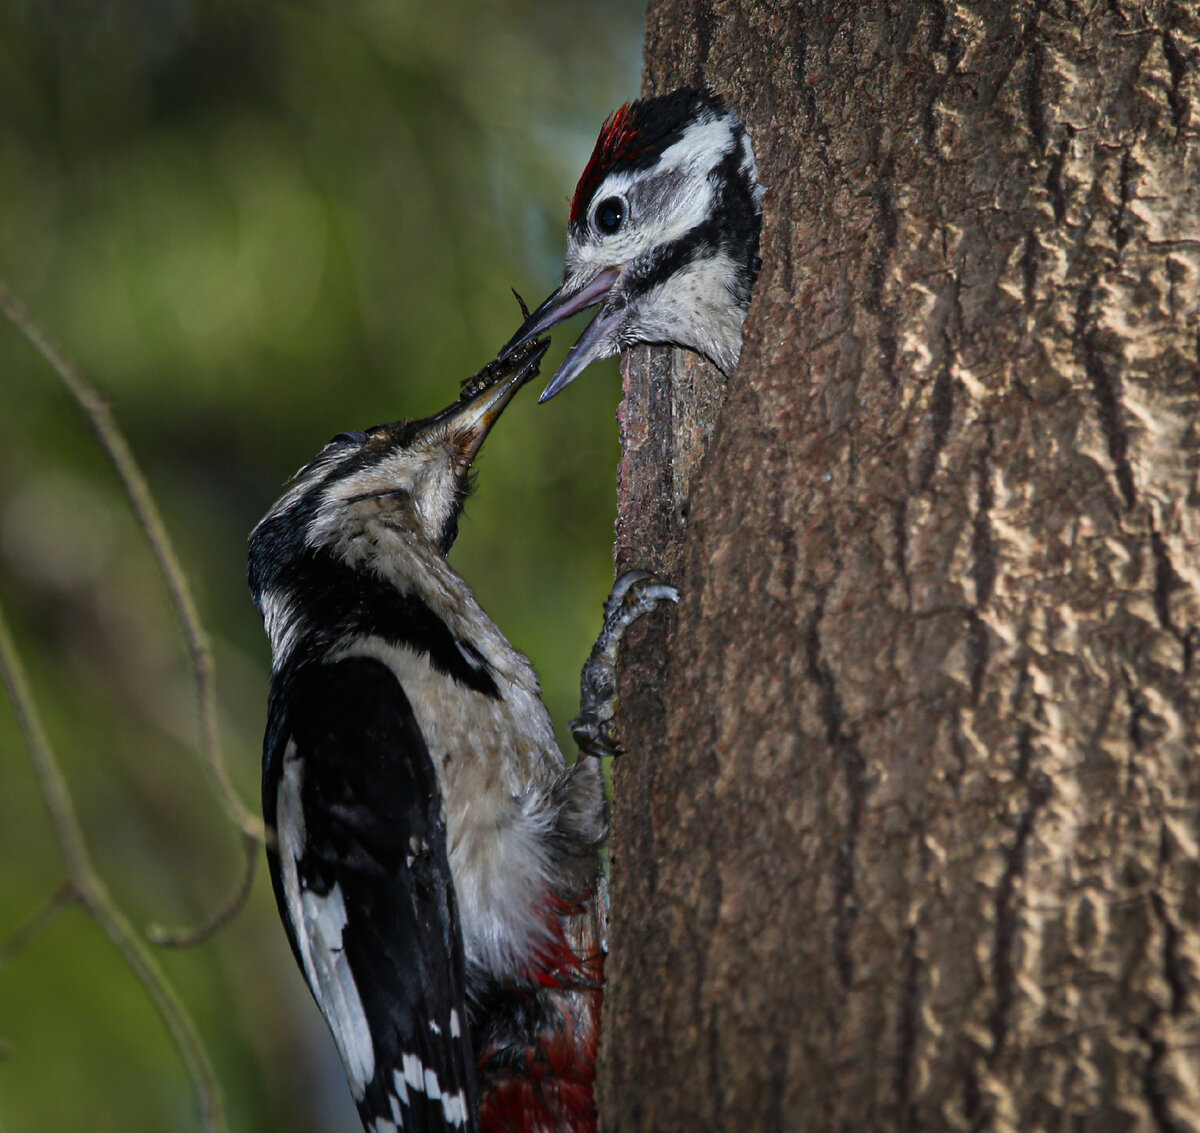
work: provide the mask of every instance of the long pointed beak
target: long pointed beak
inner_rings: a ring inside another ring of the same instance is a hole
[[[532,312],[498,356],[500,360],[506,359],[511,353],[565,319],[598,303],[605,298],[621,274],[622,266],[605,268],[590,280],[574,290],[567,290],[561,287],[551,294],[536,310]]]
[[[491,362],[464,384],[459,400],[429,419],[426,427],[441,427],[459,438],[459,450],[464,464],[473,461],[493,425],[518,389],[539,373],[539,364],[550,344],[549,338],[528,342]]]
[[[581,374],[588,365],[599,357],[602,345],[612,329],[625,318],[626,308],[622,306],[613,309],[603,308],[599,311],[576,342],[570,349],[549,383],[539,397],[539,404],[544,403],[557,394]]]
[[[559,288],[528,316],[522,326],[500,353],[499,358],[504,358],[561,321],[606,299],[621,276],[624,264],[604,269],[584,284],[574,289]],[[544,403],[559,392],[585,369],[590,362],[601,356],[602,343],[606,335],[623,315],[623,309],[609,310],[603,308],[572,348],[539,398],[539,403]]]

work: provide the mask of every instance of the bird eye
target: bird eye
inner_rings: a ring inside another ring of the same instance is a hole
[[[612,234],[619,230],[625,219],[625,203],[618,197],[610,197],[602,201],[597,205],[594,215],[594,222],[597,229],[604,234]]]

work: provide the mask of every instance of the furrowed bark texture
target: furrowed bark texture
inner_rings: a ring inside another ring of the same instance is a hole
[[[627,368],[618,564],[660,566],[683,590],[677,618],[644,626],[624,681],[626,757],[616,767],[612,934],[600,1101],[606,1130],[1187,1130],[1200,1128],[1200,509],[1200,366],[1200,18],[1195,5],[1168,3],[711,3],[653,0],[649,10],[647,90],[706,80],[744,113],[771,196],[743,364],[727,385],[695,359],[659,349],[638,351]]]

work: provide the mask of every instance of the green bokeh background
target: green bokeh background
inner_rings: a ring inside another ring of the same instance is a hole
[[[255,807],[269,662],[264,637],[244,586],[245,536],[289,475],[336,432],[439,409],[510,334],[520,318],[509,285],[540,301],[559,277],[567,198],[605,113],[638,89],[642,5],[624,0],[555,3],[259,2],[172,0],[0,1],[0,275],[109,399],[153,488],[190,577],[216,653],[223,747],[238,790]],[[82,417],[43,361],[7,322],[0,322],[0,600],[17,635],[98,865],[133,922],[197,923],[235,884],[241,852],[195,752],[195,699],[179,628],[129,510]],[[599,623],[599,603],[610,584],[618,376],[610,362],[543,408],[528,389],[490,438],[452,560],[509,638],[534,659],[559,730],[576,706],[578,669]],[[147,997],[97,929],[75,909],[0,972],[0,1129],[5,1133],[198,1130],[199,1120],[182,1066]],[[210,944],[159,956],[197,1022],[222,1082],[233,1131],[357,1129],[337,1057],[288,953],[263,871],[248,909]],[[9,708],[0,701],[0,942],[10,937],[63,881],[63,867]],[[582,324],[567,325],[546,362],[548,374]]]

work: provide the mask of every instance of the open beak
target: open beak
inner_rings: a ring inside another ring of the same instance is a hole
[[[458,437],[460,458],[465,465],[473,461],[493,425],[518,389],[538,374],[540,362],[550,344],[549,338],[539,340],[535,337],[516,348],[507,347],[498,358],[465,382],[458,401],[429,419],[426,427],[440,427]]]
[[[501,352],[499,359],[505,359],[544,332],[567,318],[604,300],[620,277],[623,267],[619,265],[604,269],[580,287],[573,290],[558,288],[529,317]],[[539,402],[545,402],[559,392],[599,356],[600,345],[608,333],[620,320],[624,312],[620,307],[614,310],[604,308],[597,315],[572,348],[539,398]]]

